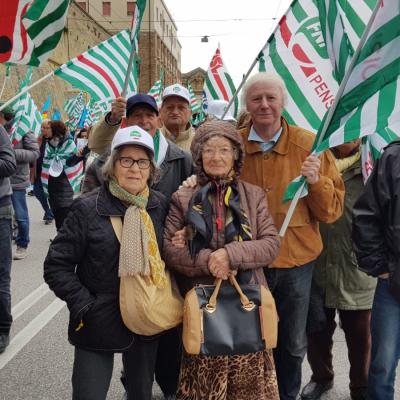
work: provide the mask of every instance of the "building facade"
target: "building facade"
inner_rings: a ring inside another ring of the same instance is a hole
[[[177,27],[163,0],[147,0],[147,5],[142,20],[139,47],[139,90],[146,93],[159,78],[161,70],[163,72],[165,86],[177,82],[181,82],[181,45],[177,37]],[[117,0],[108,1],[96,0],[77,1],[77,3],[80,7],[89,14],[100,24],[106,29],[114,34],[122,30],[130,27],[135,6],[135,1]]]
[[[84,52],[110,37],[110,33],[92,17],[78,6],[75,2],[72,2],[69,9],[65,28],[59,43],[54,51],[46,62],[38,68],[34,68],[31,83],[35,82],[47,75],[69,60]],[[29,91],[39,110],[44,103],[49,94],[51,97],[51,112],[56,108],[61,111],[64,103],[72,94],[80,92],[72,88],[70,84],[56,76],[52,76]],[[10,76],[5,83],[5,65],[0,63],[0,80],[4,86],[4,90],[2,96],[1,101],[5,101],[11,98],[17,94],[19,90],[19,83],[24,77],[28,67],[24,65],[13,65],[10,72]]]

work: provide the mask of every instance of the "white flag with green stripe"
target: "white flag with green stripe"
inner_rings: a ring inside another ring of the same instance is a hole
[[[337,104],[336,108],[322,141],[314,148],[318,153],[331,147],[379,132],[386,131],[388,125],[394,132],[400,132],[400,95],[399,91],[400,63],[400,2],[383,1],[379,7],[371,27],[367,34],[365,43],[354,61],[354,65],[348,79],[345,84],[343,93]]]
[[[190,102],[191,106],[192,114],[200,113],[201,111],[201,107],[197,99],[192,87],[190,83],[188,83],[187,88],[189,92],[190,98]]]
[[[93,102],[92,100],[87,104],[88,110],[84,127],[89,127],[94,125],[106,114],[111,110],[111,104],[113,99],[109,98],[99,102]]]
[[[111,97],[114,98],[118,97],[122,91],[127,70],[128,63],[132,46],[129,30],[124,30],[115,35],[84,53],[69,61],[54,72],[55,75],[69,82],[73,86],[89,93],[91,97],[94,101],[100,101]],[[138,81],[136,63],[134,64],[129,81],[127,96],[136,93]]]
[[[222,100],[230,101],[236,91],[233,81],[224,64],[221,55],[219,47],[215,52],[208,69],[203,88],[203,107],[207,108],[208,101],[221,99]],[[236,118],[238,111],[238,99],[236,96],[234,103],[234,115]]]
[[[21,141],[24,136],[30,131],[34,133],[38,137],[40,134],[40,130],[42,122],[42,117],[33,100],[28,91],[23,96],[19,98],[19,99],[13,124],[11,130],[11,140],[14,145]]]
[[[161,69],[160,72],[160,76],[159,78],[150,89],[148,93],[150,95],[155,99],[158,107],[160,108],[162,101],[163,84],[163,69]]]
[[[392,139],[400,129],[400,2],[395,3],[386,1],[379,5],[368,32],[365,32],[365,42],[353,62],[352,68],[343,87],[343,92],[337,103],[326,130],[319,129],[313,148],[314,153],[318,154],[332,147],[370,135],[375,138],[367,144],[371,148],[371,143],[378,148]],[[285,200],[291,199],[299,184],[292,181],[285,195]],[[369,169],[371,160],[365,159],[363,169]]]
[[[265,60],[265,69],[269,72],[274,72],[281,76],[286,85],[288,93],[288,101],[283,115],[287,118],[288,122],[316,132],[326,111],[332,103],[338,88],[338,84],[332,73],[332,67],[322,35],[318,8],[315,2],[310,0],[298,0],[293,2],[287,13],[283,16],[274,32],[271,36],[266,47],[259,56],[259,60]]]

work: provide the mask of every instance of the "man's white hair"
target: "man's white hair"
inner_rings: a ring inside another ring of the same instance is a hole
[[[262,82],[265,83],[270,83],[278,86],[282,93],[283,107],[285,107],[287,103],[287,96],[288,98],[286,87],[284,82],[280,76],[274,73],[266,72],[258,72],[246,81],[242,89],[241,99],[241,103],[246,110],[247,110],[246,104],[249,90],[250,87],[256,83]]]

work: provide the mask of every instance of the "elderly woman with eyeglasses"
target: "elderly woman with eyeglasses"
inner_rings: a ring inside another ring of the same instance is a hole
[[[197,183],[194,188],[182,188],[172,196],[169,213],[165,225],[164,254],[166,263],[175,273],[175,277],[182,295],[198,284],[213,284],[215,278],[228,279],[230,274],[237,275],[238,283],[251,283],[267,285],[263,270],[275,259],[279,249],[279,239],[269,211],[264,191],[260,188],[239,180],[244,158],[244,151],[241,137],[231,124],[223,121],[204,122],[198,129],[192,147]],[[177,400],[189,399],[194,400],[210,399],[233,400],[275,400],[279,398],[274,364],[271,349],[254,353],[229,356],[183,355]],[[187,243],[181,243],[175,234],[185,228]]]
[[[75,347],[75,353],[72,378],[73,399],[102,400],[106,398],[112,376],[114,353],[121,353],[126,377],[127,399],[151,399],[154,368],[159,337],[142,337],[134,334],[124,325],[120,310],[119,297],[120,277],[140,273],[140,267],[147,262],[152,280],[157,287],[157,278],[164,275],[164,266],[158,249],[161,248],[167,205],[163,195],[149,188],[155,174],[153,138],[137,125],[118,130],[111,145],[111,156],[103,168],[105,182],[102,187],[78,198],[71,207],[71,211],[50,247],[44,265],[44,278],[56,295],[67,303],[70,313],[68,336],[70,341]],[[110,217],[122,217],[123,227],[121,245],[116,236]]]

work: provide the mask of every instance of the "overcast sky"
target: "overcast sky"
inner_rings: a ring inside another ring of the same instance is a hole
[[[178,38],[182,46],[181,72],[187,72],[195,68],[200,67],[206,70],[219,43],[223,60],[237,87],[240,82],[244,73],[246,73],[255,57],[267,40],[280,18],[286,11],[292,0],[203,0],[199,1],[189,0],[164,0],[178,27]],[[208,43],[202,43],[200,38],[205,35],[209,36]]]

